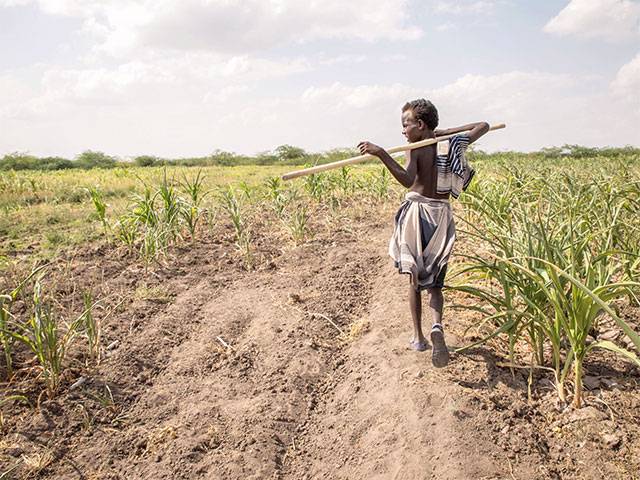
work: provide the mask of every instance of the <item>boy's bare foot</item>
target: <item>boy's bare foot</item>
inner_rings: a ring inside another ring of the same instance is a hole
[[[443,327],[439,324],[434,324],[430,334],[431,341],[433,345],[432,359],[432,363],[435,367],[440,368],[445,367],[449,361],[449,353],[444,338]]]
[[[428,343],[427,343],[426,339],[422,338],[423,339],[415,339],[411,340],[409,344],[409,348],[410,348],[417,351],[424,351],[428,349],[429,347]]]

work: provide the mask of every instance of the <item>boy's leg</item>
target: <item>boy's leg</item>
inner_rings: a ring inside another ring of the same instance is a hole
[[[442,316],[444,301],[442,292],[442,288],[428,288],[427,291],[429,295],[429,307],[434,326],[436,324],[442,325]]]
[[[421,292],[415,288],[413,284],[409,284],[409,301],[414,329],[414,335],[410,345],[415,349],[421,351],[426,350],[427,346],[426,341],[422,331],[421,321],[422,309],[422,303]]]
[[[433,322],[433,326],[430,335],[431,341],[433,345],[432,360],[433,365],[437,367],[443,367],[447,365],[449,360],[449,356],[448,349],[445,342],[442,321],[442,317],[444,301],[441,288],[428,288],[429,298],[429,305]]]

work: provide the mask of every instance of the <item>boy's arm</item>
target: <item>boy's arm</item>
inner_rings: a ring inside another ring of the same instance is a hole
[[[468,131],[469,143],[473,143],[479,138],[488,132],[490,127],[487,122],[477,122],[457,127],[447,129],[435,130],[434,133],[436,137],[445,136]]]
[[[368,154],[376,156],[382,161],[390,172],[399,183],[408,189],[413,185],[417,172],[417,160],[418,154],[416,150],[412,150],[406,153],[407,160],[406,169],[400,165],[382,148],[367,141],[364,141],[358,144],[358,148],[361,154]]]

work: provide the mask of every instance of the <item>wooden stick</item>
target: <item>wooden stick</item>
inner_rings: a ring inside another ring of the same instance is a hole
[[[343,160],[295,171],[288,173],[282,176],[282,180],[288,180],[302,176],[342,167],[348,165],[361,163],[378,157],[366,154],[354,157]],[[459,133],[428,139],[408,144],[387,149],[387,153],[391,154],[406,151],[437,143],[448,139]],[[504,128],[507,126],[504,123],[491,126],[490,131]]]

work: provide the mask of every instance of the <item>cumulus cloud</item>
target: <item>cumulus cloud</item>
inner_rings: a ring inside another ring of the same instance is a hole
[[[439,109],[442,127],[464,124],[473,121],[485,120],[491,123],[507,122],[507,130],[486,136],[479,143],[480,148],[489,150],[504,149],[538,149],[545,146],[573,143],[589,145],[615,145],[633,143],[637,119],[629,109],[626,100],[602,93],[601,80],[591,77],[580,78],[568,75],[537,72],[514,71],[496,75],[466,75],[451,83],[435,89],[425,90],[402,84],[349,86],[339,83],[307,89],[299,98],[304,109],[313,109],[321,117],[334,117],[325,120],[331,133],[329,140],[344,139],[340,144],[349,144],[363,135],[388,147],[404,141],[400,135],[400,109],[405,101],[421,97],[430,98]],[[324,142],[323,132],[315,136]],[[603,123],[613,128],[602,129]]]
[[[114,71],[105,83],[97,72],[50,72],[45,83],[49,96],[22,103],[23,111],[40,113],[30,118],[28,130],[19,130],[20,123],[9,119],[3,123],[9,131],[22,132],[26,146],[33,146],[33,138],[38,138],[40,153],[73,155],[85,148],[101,149],[124,156],[145,153],[176,156],[205,154],[217,148],[249,153],[271,149],[280,144],[295,144],[310,150],[321,150],[357,144],[359,140],[368,139],[385,146],[401,144],[400,108],[408,100],[423,97],[431,99],[439,108],[442,128],[482,120],[507,123],[508,129],[482,137],[478,147],[486,150],[515,149],[527,150],[568,143],[591,145],[622,145],[634,142],[640,111],[630,108],[629,97],[637,90],[639,62],[637,58],[622,68],[608,90],[606,81],[595,77],[579,77],[541,72],[514,71],[495,75],[465,75],[441,87],[427,90],[409,84],[349,84],[338,82],[317,85],[289,95],[270,96],[248,83],[219,84],[215,88],[208,82],[184,81],[170,72],[163,77],[141,65],[130,65]],[[4,141],[7,150],[25,149],[21,142],[10,135]],[[75,132],[71,138],[65,138],[65,132]],[[117,108],[109,108],[110,102],[117,102]],[[46,99],[51,103],[42,111]]]
[[[32,0],[46,13],[84,18],[83,31],[94,34],[99,41],[98,49],[116,56],[125,56],[135,49],[143,48],[165,50],[199,50],[231,53],[254,52],[293,42],[301,43],[321,39],[356,39],[365,41],[386,40],[414,40],[422,35],[421,29],[410,22],[408,0],[355,0],[347,3],[337,0],[312,0],[305,2],[296,0],[45,0]],[[26,4],[27,0],[3,0],[6,5],[17,3]]]
[[[560,35],[576,35],[588,38],[598,38],[613,42],[640,39],[640,3],[636,0],[571,0],[569,4],[545,25],[544,32]]]
[[[636,113],[640,113],[640,52],[629,62],[621,67],[611,85],[612,92],[618,97],[629,102],[629,105],[636,109]]]

